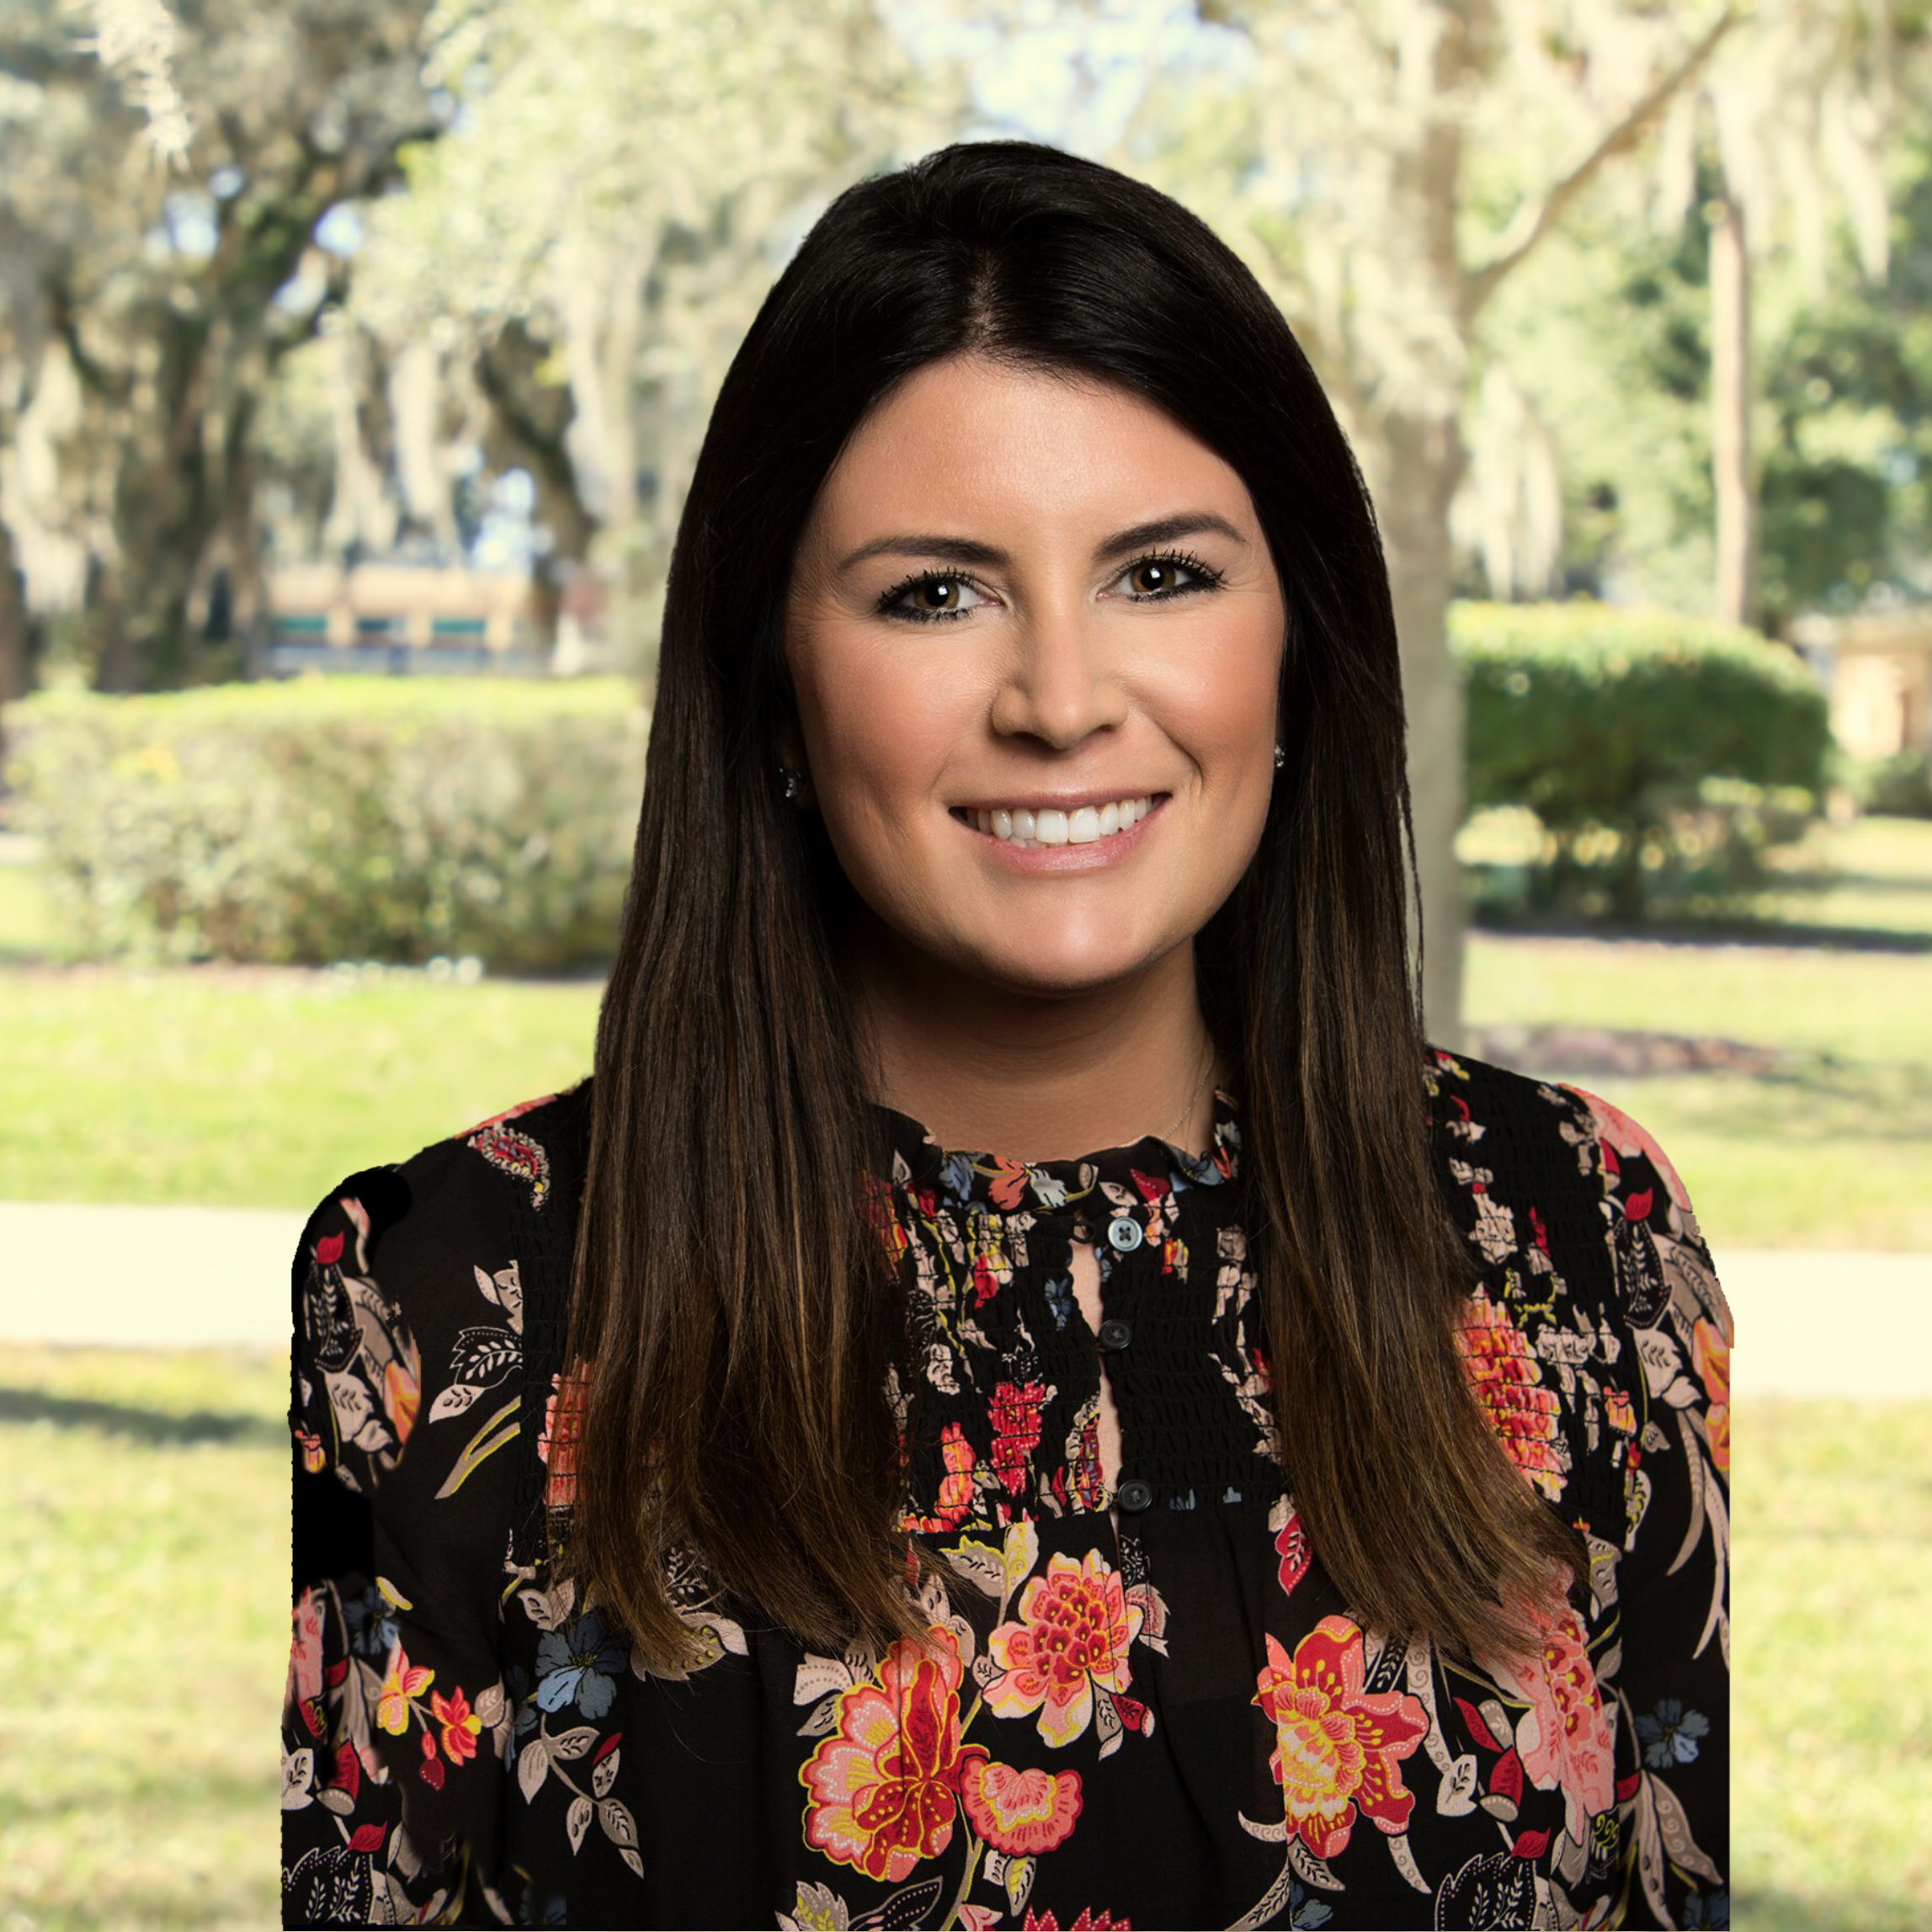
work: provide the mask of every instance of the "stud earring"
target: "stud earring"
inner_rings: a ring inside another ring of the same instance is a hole
[[[1274,747],[1274,766],[1278,769],[1284,766],[1285,755],[1284,746],[1280,741],[1276,741]]]
[[[784,796],[788,800],[796,798],[801,788],[801,774],[791,768],[780,763],[778,769],[783,782]]]

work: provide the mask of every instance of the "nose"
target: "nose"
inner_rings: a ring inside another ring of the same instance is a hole
[[[992,705],[992,724],[1001,735],[1033,735],[1058,749],[1071,749],[1097,729],[1120,723],[1126,713],[1123,695],[1109,661],[1100,627],[1076,596],[1029,614],[1012,629],[1013,649]]]

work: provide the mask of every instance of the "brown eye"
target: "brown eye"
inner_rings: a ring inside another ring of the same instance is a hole
[[[1137,594],[1158,594],[1172,588],[1174,579],[1174,571],[1171,565],[1155,560],[1146,560],[1131,567],[1128,574],[1131,588]]]
[[[916,586],[913,595],[921,608],[934,610],[950,610],[959,608],[958,589],[955,580],[937,578]]]

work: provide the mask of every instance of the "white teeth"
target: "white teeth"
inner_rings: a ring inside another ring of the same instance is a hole
[[[1102,807],[1082,806],[1070,813],[1052,808],[975,808],[965,815],[984,833],[1024,848],[1091,843],[1130,828],[1151,812],[1152,801],[1150,796],[1109,802]]]

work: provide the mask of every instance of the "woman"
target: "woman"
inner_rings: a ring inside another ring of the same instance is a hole
[[[285,1719],[287,1921],[826,1926],[1357,1926],[1724,1923],[1727,1847],[1726,1307],[1680,1181],[1646,1131],[1601,1100],[1429,1046],[1405,956],[1403,716],[1390,599],[1369,502],[1329,407],[1282,320],[1227,248],[1167,198],[1105,168],[1027,143],[956,146],[841,196],[776,283],[724,381],[683,518],[670,587],[634,879],[588,1082],[341,1184],[311,1218],[295,1264],[295,1626]]]

